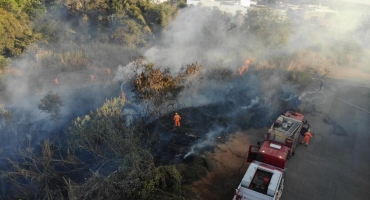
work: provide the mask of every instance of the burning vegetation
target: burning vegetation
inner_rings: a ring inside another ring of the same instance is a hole
[[[27,33],[17,26],[8,33],[18,40],[30,36],[18,47],[14,41],[6,41],[0,52],[0,126],[2,146],[0,150],[1,199],[186,199],[197,198],[191,187],[192,183],[203,177],[217,165],[210,155],[216,144],[222,144],[222,149],[227,150],[226,142],[234,132],[251,128],[264,128],[278,114],[288,109],[296,110],[301,102],[301,93],[312,81],[312,77],[323,77],[343,66],[364,65],[368,62],[363,55],[367,54],[366,47],[336,38],[329,40],[305,42],[299,45],[304,27],[297,27],[284,15],[272,9],[252,9],[245,15],[239,13],[235,16],[218,10],[201,7],[186,8],[183,1],[170,1],[160,4],[154,4],[147,1],[72,1],[30,1],[25,5],[18,1],[0,2],[0,13],[11,16],[7,18],[0,17],[0,26],[13,20],[21,24],[31,24],[27,29],[38,27]],[[174,126],[175,113],[181,114],[181,126]],[[322,34],[323,30],[309,32],[311,38]],[[23,5],[9,9],[14,3]],[[333,30],[326,30],[329,36]],[[22,17],[15,18],[18,12]]]

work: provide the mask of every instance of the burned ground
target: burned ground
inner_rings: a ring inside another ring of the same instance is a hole
[[[214,144],[218,142],[223,141],[231,134],[239,130],[247,128],[253,128],[257,129],[269,126],[274,117],[282,113],[287,110],[296,110],[300,104],[300,102],[297,97],[288,99],[283,96],[287,94],[282,91],[276,92],[274,96],[280,97],[275,102],[280,106],[275,109],[270,108],[267,101],[261,100],[257,104],[248,106],[255,96],[263,95],[252,91],[257,91],[249,86],[243,86],[241,87],[236,87],[229,91],[226,99],[220,102],[203,106],[183,108],[176,111],[180,114],[182,119],[180,127],[174,127],[174,123],[173,119],[174,113],[170,113],[151,123],[148,127],[149,134],[154,134],[147,137],[154,137],[155,142],[151,148],[154,156],[159,164],[177,163],[181,162],[187,155],[194,154],[198,155],[206,151],[213,151]],[[292,92],[289,96],[293,96]]]
[[[250,74],[235,79],[228,83],[231,87],[222,98],[214,103],[190,107],[184,107],[176,110],[181,116],[181,127],[174,127],[173,120],[174,113],[169,113],[140,128],[142,133],[141,140],[143,148],[148,149],[152,152],[156,166],[174,164],[179,165],[185,180],[189,184],[204,175],[211,170],[207,159],[200,156],[204,153],[217,151],[214,146],[228,141],[228,136],[237,131],[248,127],[259,128],[266,127],[276,115],[281,113],[287,109],[294,109],[300,102],[295,98],[290,97],[295,95],[290,91],[276,90],[270,97],[276,99],[272,102],[281,105],[271,108],[271,101],[257,98],[265,94],[256,81],[254,86],[247,84],[254,75]],[[15,123],[13,133],[17,133],[24,142],[18,148],[31,147],[35,156],[42,156],[41,144],[48,138],[58,147],[58,158],[66,158],[68,150],[68,139],[65,134],[74,118],[83,116],[94,110],[107,99],[120,95],[122,85],[118,82],[113,85],[109,85],[99,82],[95,84],[85,84],[73,89],[65,89],[66,86],[54,86],[54,90],[60,94],[65,100],[65,105],[62,110],[62,120],[55,128],[49,118],[38,119],[33,116],[37,110],[31,112],[20,107],[9,107],[15,113],[15,119],[24,119]],[[76,162],[59,166],[55,165],[53,169],[55,176],[47,176],[42,172],[39,176],[47,178],[50,182],[49,189],[60,187],[65,187],[62,177],[67,177],[76,184],[85,182],[93,177],[96,172],[99,176],[104,177],[118,170],[122,164],[124,157],[118,158],[103,158],[86,151],[76,151]],[[8,158],[22,165],[22,159],[10,144],[8,149],[4,145],[2,155],[3,159]],[[1,167],[4,171],[12,171],[12,165],[4,161]],[[136,105],[132,103],[125,106],[140,113]],[[206,94],[211,96],[220,92],[208,90]],[[12,139],[10,143],[20,145],[19,141]],[[5,188],[12,187],[7,183],[3,182]],[[189,168],[198,173],[193,174],[189,173]],[[125,123],[124,118],[121,123]],[[62,195],[66,193],[61,191]],[[38,102],[34,100],[30,102]]]

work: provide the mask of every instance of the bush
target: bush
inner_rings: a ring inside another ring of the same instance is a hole
[[[36,57],[36,62],[40,65],[45,66],[50,68],[51,67],[59,66],[60,67],[62,71],[70,71],[79,70],[85,68],[89,65],[89,60],[83,51],[79,50],[80,51],[60,52],[56,52],[49,50],[47,51],[41,50],[37,52]]]
[[[297,74],[297,82],[301,85],[307,85],[310,81],[311,83],[312,77],[312,72],[308,70],[303,70],[305,71],[298,71]]]
[[[220,82],[229,81],[233,79],[233,70],[229,68],[223,67],[216,67],[209,70],[208,73],[207,79],[212,79],[220,81]]]
[[[8,66],[9,60],[9,59],[4,57],[0,55],[0,75],[4,69]]]
[[[34,149],[29,146],[19,149],[20,159],[18,160],[7,159],[8,163],[12,168],[12,171],[3,172],[1,177],[3,187],[0,196],[1,199],[44,199],[48,200],[55,199],[65,199],[66,183],[65,185],[64,176],[68,174],[69,166],[78,166],[77,160],[72,155],[67,154],[65,158],[61,157],[62,154],[59,148],[49,140],[45,140],[41,146],[41,149]]]
[[[60,117],[60,107],[63,106],[63,102],[58,94],[59,93],[53,93],[53,91],[49,91],[41,100],[41,101],[38,106],[38,108],[42,111],[40,112],[45,112],[49,114],[51,119],[53,120],[55,124],[56,124]]]
[[[129,129],[124,126],[124,120],[123,111],[124,101],[119,98],[114,98],[106,101],[102,107],[98,108],[95,112],[91,111],[90,114],[81,118],[79,117],[74,121],[67,134],[69,139],[69,145],[72,150],[86,150],[94,155],[106,158],[113,158],[125,155],[135,145],[133,129]]]
[[[125,199],[184,199],[185,194],[183,190],[182,177],[176,167],[172,165],[155,167],[152,155],[147,151],[140,148],[134,148],[130,153],[126,154],[124,161],[118,170],[110,174],[106,177],[102,177],[99,173],[94,172],[93,177],[89,179],[86,183],[79,185],[69,182],[69,199],[110,199],[114,198]]]

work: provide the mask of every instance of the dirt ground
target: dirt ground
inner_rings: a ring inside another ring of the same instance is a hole
[[[210,172],[202,179],[193,183],[193,190],[197,195],[196,199],[209,200],[217,200],[232,199],[234,192],[241,180],[249,165],[245,159],[248,148],[250,144],[256,144],[257,141],[262,141],[263,137],[267,130],[268,129],[262,129],[258,130],[251,130],[241,131],[229,136],[226,141],[217,145],[213,154],[208,152],[204,154],[210,168]]]

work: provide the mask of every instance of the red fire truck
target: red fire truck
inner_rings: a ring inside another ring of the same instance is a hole
[[[250,144],[247,161],[251,163],[241,182],[236,190],[233,200],[279,200],[283,191],[284,176],[286,169],[287,159],[293,155],[294,155],[296,146],[298,143],[299,134],[303,135],[310,127],[305,118],[302,114],[296,112],[288,111],[278,117],[276,121],[272,124],[262,145],[255,146]]]

